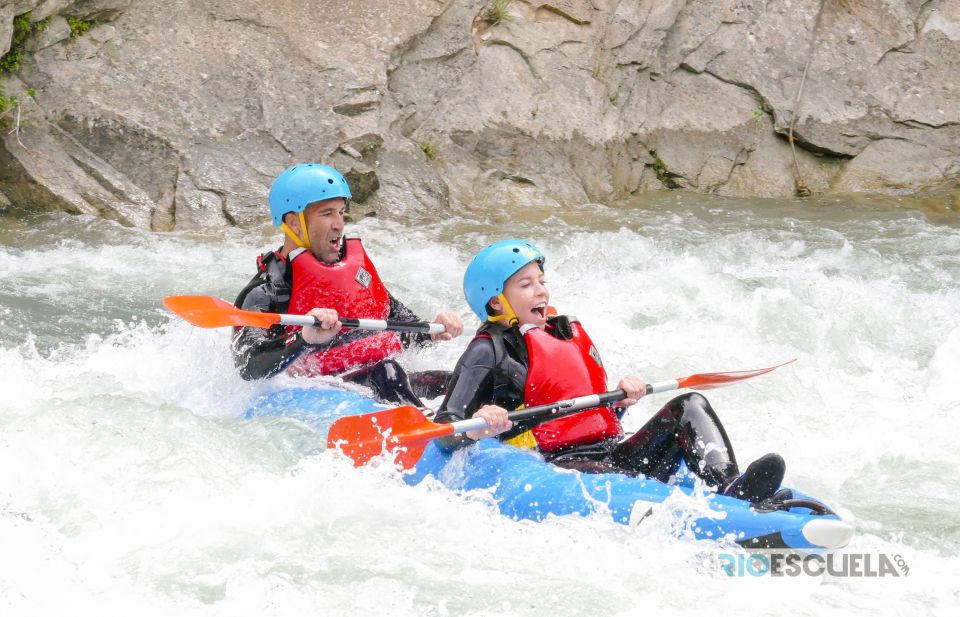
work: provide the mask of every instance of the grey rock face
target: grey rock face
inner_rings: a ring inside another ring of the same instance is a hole
[[[64,41],[70,37],[72,32],[71,28],[67,20],[59,16],[51,16],[50,20],[47,24],[46,28],[37,36],[27,42],[26,49],[33,53]]]
[[[353,187],[357,211],[416,216],[457,208],[503,208],[611,201],[650,189],[677,188],[728,195],[789,196],[801,185],[815,192],[867,191],[900,194],[957,186],[960,172],[960,0],[795,0],[788,2],[645,0],[514,0],[506,18],[495,24],[485,0],[418,0],[367,1],[141,0],[0,0],[0,49],[10,45],[14,16],[31,11],[31,20],[50,18],[46,29],[30,40],[21,70],[2,85],[21,102],[19,132],[4,132],[0,192],[8,202],[103,215],[130,225],[161,230],[263,224],[269,183],[282,169],[297,162],[322,161],[342,169]],[[93,25],[84,36],[71,37],[65,16],[82,17]]]

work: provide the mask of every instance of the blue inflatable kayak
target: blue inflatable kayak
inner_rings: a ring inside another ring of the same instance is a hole
[[[607,514],[617,523],[636,525],[678,491],[690,495],[697,490],[691,473],[677,473],[679,480],[674,484],[616,474],[588,474],[556,468],[531,451],[518,449],[491,439],[452,454],[444,452],[433,444],[428,445],[417,465],[404,477],[407,484],[415,485],[430,475],[452,490],[490,490],[501,513],[512,518],[539,521],[551,516]],[[808,550],[838,549],[847,545],[855,532],[852,524],[842,520],[821,502],[794,490],[792,496],[775,510],[765,511],[752,508],[748,502],[708,492],[685,514],[680,507],[677,518],[684,517],[684,529],[698,539],[733,541],[745,547]],[[264,395],[254,402],[244,417],[275,416],[293,417],[326,434],[331,424],[340,417],[367,413],[388,408],[357,393],[328,387],[281,390]],[[670,507],[677,511],[675,500]]]
[[[557,468],[530,451],[518,449],[494,440],[485,440],[461,453],[447,454],[431,443],[413,471],[406,479],[408,483],[415,484],[432,475],[453,490],[490,490],[502,514],[513,518],[540,521],[551,515],[589,515],[598,512],[608,513],[618,523],[636,525],[676,491],[693,495],[695,488],[692,473],[678,473],[683,479],[673,486],[654,480],[614,474],[586,474]],[[753,509],[748,502],[707,492],[705,500],[710,512],[699,512],[684,525],[698,539],[730,540],[748,548],[835,549],[848,545],[853,533],[853,526],[837,517],[822,503],[794,490],[790,501],[784,503],[785,509],[764,512]],[[448,466],[452,456],[458,457],[457,464]]]
[[[264,416],[271,417],[288,417],[297,419],[325,435],[334,421],[341,417],[363,414],[385,409],[389,407],[364,396],[359,393],[327,386],[280,389],[257,397],[243,415],[247,419]]]

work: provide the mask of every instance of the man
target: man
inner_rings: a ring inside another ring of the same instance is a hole
[[[235,362],[245,380],[269,377],[286,370],[295,375],[339,375],[345,379],[371,387],[379,400],[422,406],[418,396],[432,397],[441,394],[448,373],[435,371],[413,375],[413,386],[392,356],[411,344],[422,345],[431,340],[449,340],[463,333],[462,321],[453,312],[441,312],[434,320],[446,327],[443,333],[432,335],[352,330],[340,332],[339,317],[419,321],[417,316],[388,292],[358,238],[344,239],[344,214],[352,194],[341,173],[328,166],[314,163],[294,166],[281,173],[270,188],[269,205],[273,223],[286,233],[282,248],[258,257],[258,272],[237,297],[236,306],[245,310],[314,315],[322,322],[320,327],[290,328],[278,325],[268,330],[249,327],[234,329],[233,346]]]

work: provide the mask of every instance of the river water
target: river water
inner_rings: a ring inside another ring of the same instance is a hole
[[[717,562],[737,549],[675,537],[668,516],[628,529],[601,516],[518,523],[499,516],[485,494],[458,495],[434,486],[409,487],[384,466],[355,469],[324,446],[326,437],[291,419],[239,419],[254,397],[299,382],[287,377],[251,384],[236,377],[228,352],[228,332],[196,329],[165,313],[159,301],[168,294],[207,294],[232,299],[252,273],[254,256],[280,242],[271,228],[200,235],[145,233],[88,217],[9,213],[0,216],[0,615],[49,615],[92,612],[145,615],[673,615],[735,610],[768,615],[881,614],[954,615],[960,604],[960,429],[960,219],[947,208],[894,200],[796,202],[722,199],[670,193],[628,204],[528,211],[521,217],[478,211],[416,223],[366,218],[350,226],[360,234],[393,293],[426,318],[450,307],[476,328],[460,292],[461,275],[472,254],[485,243],[510,236],[525,238],[544,249],[553,305],[582,319],[601,351],[611,379],[633,373],[653,382],[698,372],[748,369],[798,359],[768,376],[707,393],[727,427],[742,465],[772,450],[788,463],[786,483],[827,500],[858,527],[849,554],[887,555],[910,567],[898,576],[726,576]],[[468,340],[464,338],[404,358],[413,369],[451,367]],[[633,431],[669,397],[658,394],[642,401],[625,418]]]

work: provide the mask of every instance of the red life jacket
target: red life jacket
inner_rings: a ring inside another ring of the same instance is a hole
[[[528,407],[606,391],[607,377],[598,352],[578,321],[571,317],[570,325],[573,335],[570,340],[563,340],[540,328],[530,327],[524,334],[529,361],[523,404]],[[547,453],[576,446],[592,444],[609,439],[623,437],[622,426],[614,411],[608,407],[598,407],[543,423],[531,429],[537,448]]]
[[[292,252],[292,288],[288,311],[293,314],[305,314],[313,308],[332,308],[344,317],[374,319],[386,319],[390,311],[390,302],[387,290],[358,238],[350,238],[345,241],[344,257],[335,264],[323,264],[310,251]],[[402,350],[400,340],[396,332],[377,332],[326,350],[304,354],[288,369],[292,374],[310,376],[336,374],[352,368],[378,362]],[[295,326],[287,329],[293,331],[300,329]]]

